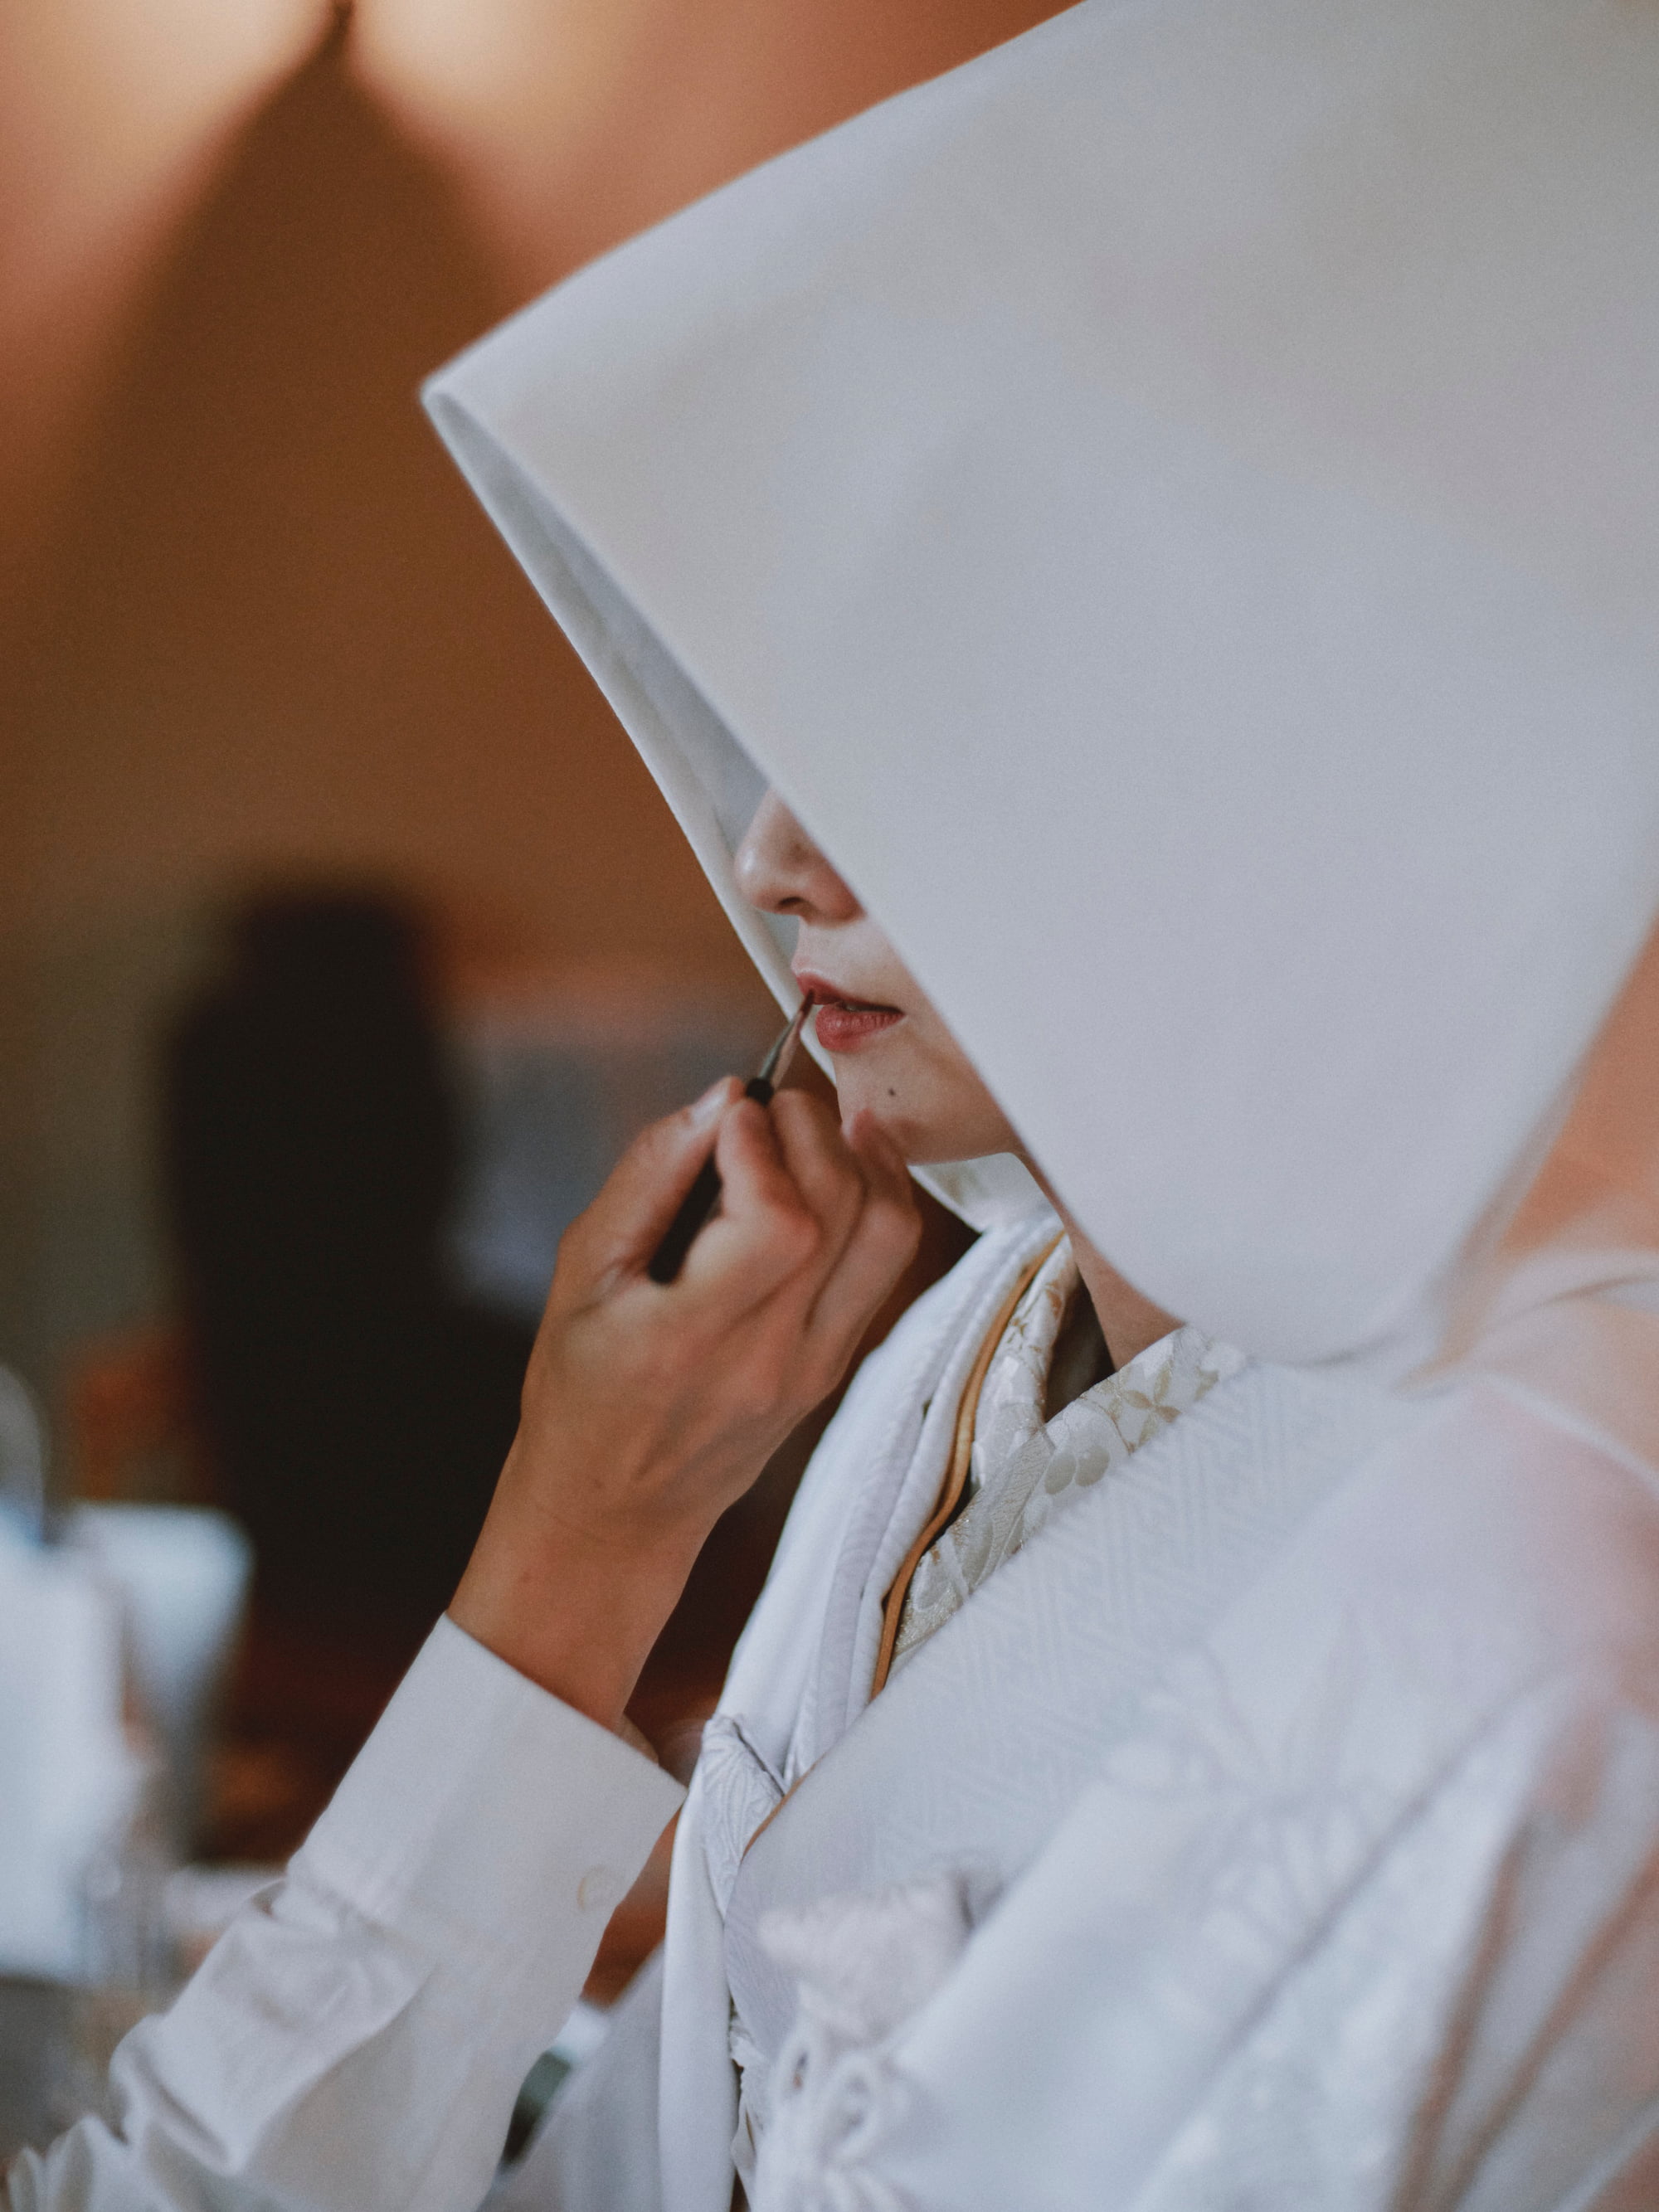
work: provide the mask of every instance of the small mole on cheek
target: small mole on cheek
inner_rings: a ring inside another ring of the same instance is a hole
[[[896,1097],[896,1091],[895,1087],[890,1086],[888,1094],[890,1097]]]

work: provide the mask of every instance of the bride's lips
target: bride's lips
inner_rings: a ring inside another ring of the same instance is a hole
[[[818,1043],[834,1056],[856,1051],[905,1018],[902,1011],[890,1006],[859,1000],[846,995],[836,983],[812,973],[802,973],[796,979],[814,1001],[813,1018]]]

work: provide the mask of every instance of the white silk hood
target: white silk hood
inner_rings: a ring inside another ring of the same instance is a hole
[[[1100,1249],[1158,1304],[1258,1355],[1386,1377],[1502,1364],[1650,1458],[1659,1457],[1659,953],[1644,957],[1659,905],[1659,17],[1620,0],[1088,1],[1068,15],[744,178],[564,283],[442,371],[427,394],[441,434],[639,744],[768,980],[793,1000],[780,941],[734,895],[729,860],[764,781],[774,783],[884,925]]]

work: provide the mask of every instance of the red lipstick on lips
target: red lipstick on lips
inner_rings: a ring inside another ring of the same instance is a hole
[[[857,1051],[905,1018],[902,1010],[890,1006],[857,1000],[845,994],[835,982],[815,974],[803,972],[796,979],[814,1002],[813,1019],[818,1042],[832,1056]]]

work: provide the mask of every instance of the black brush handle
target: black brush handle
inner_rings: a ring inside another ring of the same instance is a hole
[[[714,1212],[721,1194],[721,1180],[713,1154],[705,1161],[671,1224],[648,1262],[646,1273],[651,1280],[662,1285],[672,1284],[679,1275],[692,1243]],[[774,1084],[758,1076],[746,1083],[744,1095],[763,1107],[769,1106],[774,1096]]]

